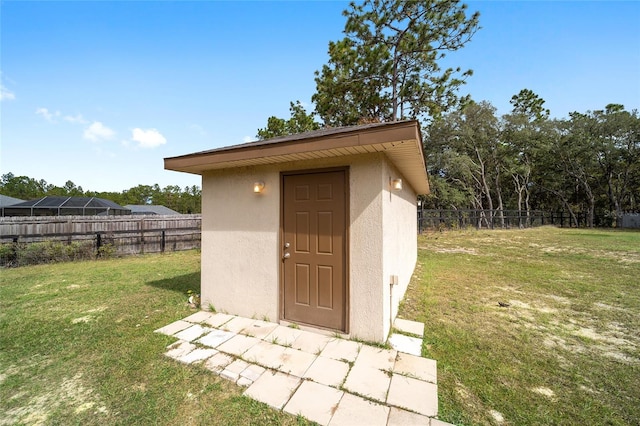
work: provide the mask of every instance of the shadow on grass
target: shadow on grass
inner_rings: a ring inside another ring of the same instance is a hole
[[[200,272],[195,272],[170,278],[148,282],[147,284],[154,287],[165,290],[169,290],[178,292],[185,295],[189,289],[195,293],[200,293]]]

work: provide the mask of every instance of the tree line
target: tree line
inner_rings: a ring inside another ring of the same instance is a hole
[[[463,48],[480,29],[478,12],[469,13],[467,5],[454,0],[366,0],[358,4],[353,1],[343,13],[346,20],[342,39],[329,42],[327,63],[315,72],[316,91],[312,97],[315,109],[308,113],[299,101],[290,103],[291,118],[270,117],[265,128],[258,129],[257,138],[264,139],[322,128],[412,119],[422,122],[424,150],[432,192],[420,200],[427,209],[473,209],[482,211],[488,225],[492,219],[503,217],[505,210],[520,210],[529,214],[532,210],[563,211],[571,217],[573,225],[578,226],[578,216],[585,217],[587,226],[617,226],[623,212],[639,212],[640,184],[640,119],[636,110],[626,111],[623,105],[611,103],[601,110],[570,113],[566,119],[551,118],[544,100],[531,90],[523,89],[511,99],[512,110],[501,117],[488,101],[475,101],[469,96],[459,96],[458,91],[474,72],[454,67],[442,69],[440,65],[447,53]]]
[[[188,214],[201,212],[201,190],[197,185],[182,187],[175,185],[171,185],[161,188],[158,184],[150,185],[139,185],[120,192],[107,192],[85,191],[81,186],[77,186],[71,181],[67,181],[62,187],[47,183],[43,178],[39,180],[25,176],[16,176],[12,173],[5,173],[0,178],[0,194],[24,200],[30,200],[50,196],[65,196],[96,197],[110,200],[122,206],[127,205],[142,205],[147,204],[162,205],[181,213]]]
[[[471,208],[487,212],[488,216],[499,219],[505,210],[522,210],[530,214],[531,210],[564,211],[569,215],[574,226],[578,226],[578,215],[585,218],[586,226],[619,226],[623,213],[640,211],[640,118],[637,111],[626,111],[622,105],[610,104],[601,110],[570,113],[566,119],[551,119],[542,99],[530,90],[525,89],[511,99],[512,112],[499,117],[491,103],[473,101],[433,122],[424,129],[424,147],[432,193],[423,199],[428,208],[445,209]]]

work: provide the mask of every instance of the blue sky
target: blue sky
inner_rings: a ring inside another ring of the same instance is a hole
[[[163,170],[163,158],[244,142],[252,138],[270,115],[288,117],[289,102],[299,99],[312,110],[310,99],[315,89],[313,72],[326,63],[328,41],[341,39],[347,2],[225,2],[209,1],[175,2],[134,1],[68,2],[0,1],[0,83],[3,89],[0,104],[0,172],[25,175],[61,186],[69,179],[86,190],[121,191],[140,184],[201,185],[199,176]],[[544,98],[552,116],[565,118],[569,112],[602,109],[607,103],[621,103],[629,110],[640,109],[640,2],[526,2],[468,1],[470,11],[480,10],[482,28],[465,48],[449,55],[445,64],[474,69],[474,74],[460,93],[491,102],[502,115],[510,110],[509,98],[526,87]]]

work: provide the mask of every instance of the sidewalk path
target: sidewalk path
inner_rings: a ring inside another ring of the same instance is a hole
[[[199,312],[161,328],[155,332],[175,337],[179,341],[168,346],[166,355],[185,364],[201,363],[206,369],[245,388],[244,395],[294,415],[300,415],[321,425],[339,426],[412,425],[444,426],[449,424],[436,419],[438,407],[436,361],[391,349],[387,349],[280,325],[274,323],[219,313]]]

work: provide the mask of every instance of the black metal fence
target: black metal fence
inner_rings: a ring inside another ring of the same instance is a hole
[[[418,229],[421,234],[424,230],[464,229],[468,228],[485,229],[500,229],[527,228],[546,225],[553,225],[563,227],[588,227],[588,220],[586,213],[575,213],[573,217],[565,211],[554,212],[516,210],[475,210],[471,209],[445,210],[422,209],[418,206]]]

